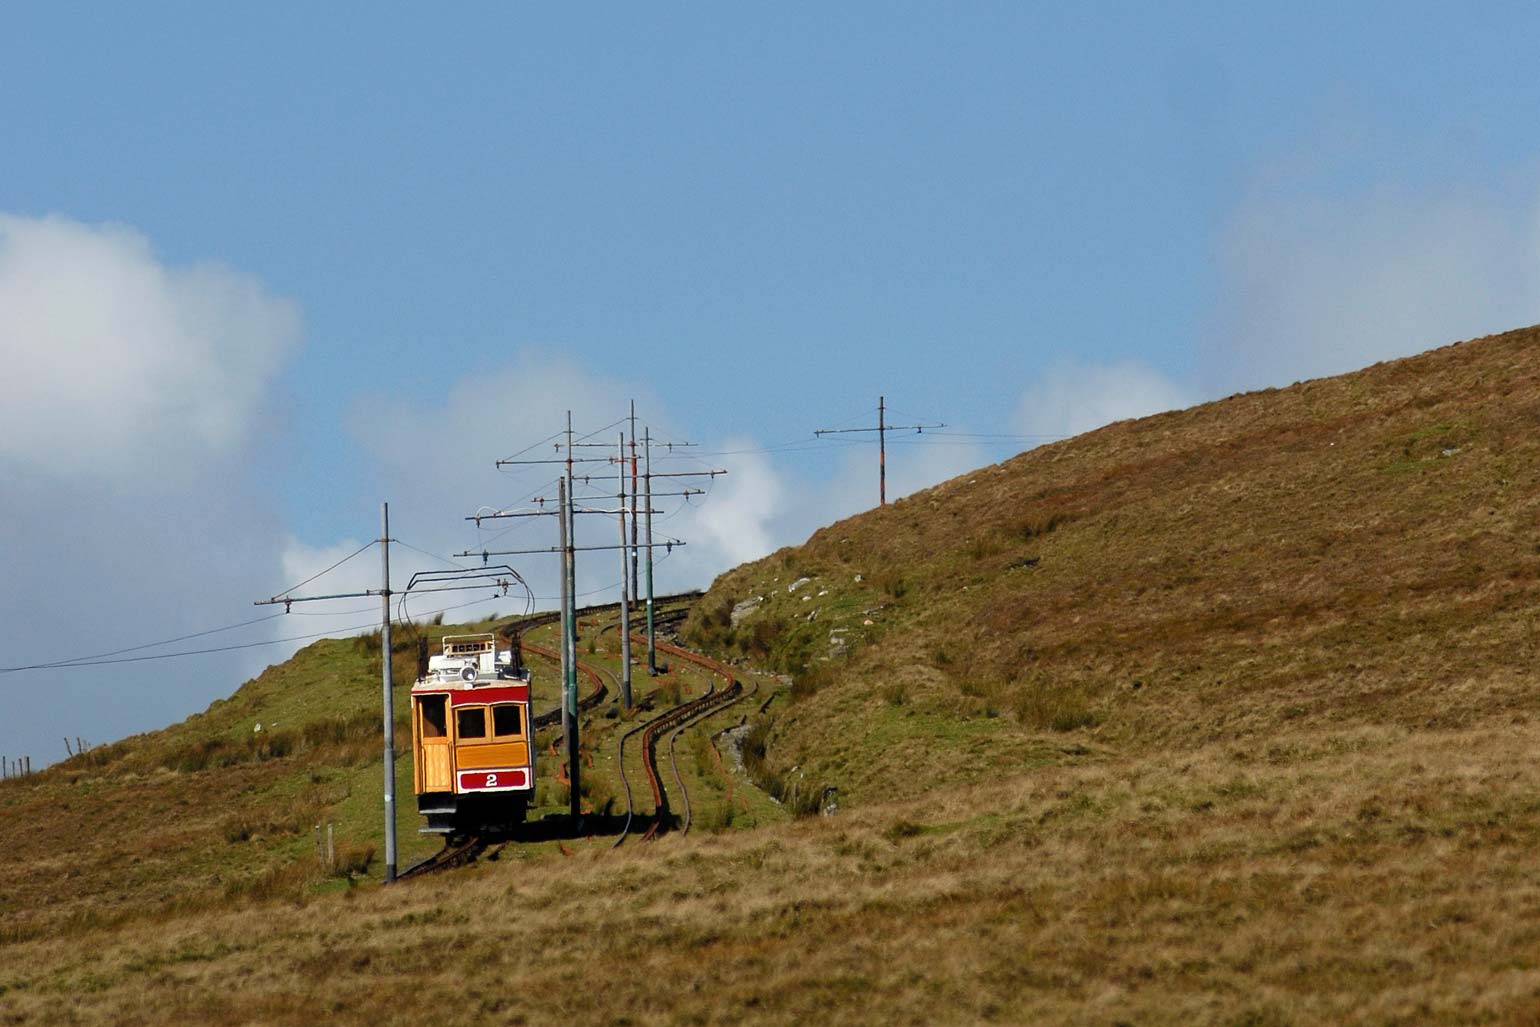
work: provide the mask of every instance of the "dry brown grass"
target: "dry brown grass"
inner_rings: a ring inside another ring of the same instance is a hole
[[[925,804],[874,804],[835,818],[618,850],[579,845],[576,856],[511,854],[477,869],[399,886],[105,927],[5,945],[0,1017],[35,1023],[429,1022],[848,1023],[1434,1024],[1531,1022],[1540,980],[1534,956],[1540,937],[1540,773],[1532,758],[1540,728],[1527,724],[1427,734],[1389,726],[1283,736],[1264,746],[1214,745],[1138,765],[1065,765],[932,795]]]
[[[0,873],[0,1018],[18,1022],[697,1023],[1530,1024],[1540,1010],[1540,768],[1540,695],[1533,686],[1540,576],[1540,333],[1529,329],[1366,370],[1113,427],[1024,455],[819,532],[809,543],[723,576],[689,627],[718,652],[760,658],[793,680],[758,737],[760,778],[839,792],[840,814],[610,850],[606,840],[505,850],[495,863],[399,887],[324,894],[280,865],[221,853],[272,851],[225,836],[286,830],[278,813],[235,824],[196,813],[135,831],[134,864],[115,863],[105,846],[74,865],[42,850],[8,819],[21,809],[52,833],[104,832],[143,805],[186,795],[125,755],[112,789],[79,779],[0,789],[0,839],[32,859]],[[299,753],[218,768],[218,781],[268,801]],[[236,881],[217,905],[148,900],[201,873]],[[590,737],[602,783],[606,747],[625,722],[596,720]],[[703,754],[683,745],[685,769],[711,790]],[[760,595],[764,602],[735,628],[733,604]],[[178,744],[219,733],[192,723]]]
[[[817,663],[830,644],[806,645],[810,633],[853,606],[877,625],[853,636],[853,659],[837,659],[838,687],[812,690],[779,723],[775,741],[792,762],[840,781],[847,798],[892,794],[892,776],[861,771],[882,758],[864,739],[902,734],[939,756],[918,768],[928,782],[977,779],[1018,761],[1024,735],[1053,744],[1053,735],[1129,755],[1352,722],[1450,728],[1496,714],[1540,712],[1524,682],[1537,654],[1535,606],[1540,588],[1540,333],[1528,329],[1329,379],[1235,397],[1191,410],[1121,424],[1017,457],[820,531],[805,545],[723,575],[702,609],[762,594],[768,601],[741,625],[788,664]],[[803,575],[831,594],[810,602],[784,589]],[[899,710],[879,700],[896,682],[916,699]],[[999,761],[974,750],[979,733],[1000,745]],[[764,624],[778,627],[780,642],[764,639]]]

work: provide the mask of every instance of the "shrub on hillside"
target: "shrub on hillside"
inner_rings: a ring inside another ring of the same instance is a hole
[[[710,650],[723,648],[730,640],[732,635],[732,611],[736,601],[733,597],[725,594],[709,602],[703,601],[694,606],[682,629],[682,637],[693,647]]]
[[[337,847],[332,872],[335,876],[351,879],[356,875],[366,875],[376,854],[375,845],[367,843],[361,844],[343,843]]]
[[[1101,722],[1102,716],[1092,708],[1083,690],[1075,685],[1049,681],[1043,676],[1034,676],[1007,687],[1011,711],[1020,722],[1033,729],[1066,732],[1094,726]]]
[[[826,786],[806,781],[800,774],[781,771],[773,766],[769,758],[769,744],[775,721],[775,717],[761,717],[752,722],[740,741],[740,750],[745,769],[753,783],[772,797],[797,818],[822,813],[824,796],[831,790]]]

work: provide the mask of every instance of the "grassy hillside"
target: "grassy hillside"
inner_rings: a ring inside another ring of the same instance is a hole
[[[181,723],[97,748],[31,777],[0,782],[0,850],[12,856],[0,862],[0,943],[125,925],[162,916],[277,900],[300,901],[383,877],[380,635],[316,642]],[[419,636],[436,652],[443,634],[494,630],[502,619],[465,625],[416,625],[397,629],[394,640],[398,862],[402,869],[439,849],[442,839],[421,835],[412,786],[408,697]],[[583,746],[598,769],[582,786],[590,808],[617,801],[612,756],[614,738],[628,723],[605,707],[595,713]],[[695,771],[701,825],[749,827],[779,814],[768,801],[752,802],[722,794],[714,775]],[[534,702],[538,711],[557,705],[557,673],[548,661],[532,657]],[[566,796],[543,757],[534,816],[566,807]],[[583,659],[600,668],[615,666],[613,639],[590,631]],[[658,680],[667,692],[687,695],[701,688],[694,675],[681,672]],[[694,745],[686,750],[685,773],[711,758]],[[318,856],[319,839],[331,832],[335,858],[329,863]],[[531,640],[554,644],[554,627],[532,632]],[[555,731],[538,735],[543,755]]]
[[[790,808],[838,812],[610,850],[606,840],[504,850],[500,861],[391,888],[218,890],[211,880],[241,872],[240,849],[183,781],[217,772],[232,804],[347,779],[352,744],[347,730],[266,761],[248,735],[256,707],[222,710],[111,757],[113,809],[87,757],[48,780],[0,788],[0,842],[26,858],[0,870],[0,1018],[13,1022],[406,1023],[776,1023],[1399,1024],[1532,1023],[1540,1006],[1540,700],[1530,682],[1540,581],[1540,331],[1527,329],[1324,380],[1118,425],[1017,457],[820,531],[808,543],[723,575],[686,626],[696,645],[783,673],[791,683],[749,734],[748,762]],[[187,809],[185,838],[170,822],[132,860],[164,860],[154,888],[105,844],[72,861],[14,820],[60,818],[75,839],[128,814],[129,786]],[[106,886],[71,892],[70,873],[96,883],[119,874],[160,916],[98,917]],[[371,705],[369,656],[330,642],[351,667],[335,681]],[[165,764],[220,736],[230,767],[183,771]],[[204,899],[178,906],[183,880]]]
[[[1351,727],[1431,733],[1522,720],[1534,710],[1535,600],[1540,590],[1540,336],[1529,329],[1367,369],[1118,425],[1032,451],[817,532],[807,544],[724,574],[698,609],[687,635],[704,646],[769,662],[793,674],[798,699],[777,725],[771,745],[804,774],[825,778],[853,800],[917,793],[942,782],[979,780],[1020,763],[1183,754],[1226,743],[1263,755]]]
[[[382,797],[379,636],[375,634],[351,639],[318,641],[182,723],[97,748],[31,777],[0,782],[0,849],[17,857],[0,862],[0,941],[85,929],[151,916],[344,888],[354,879],[379,875]],[[404,861],[426,855],[438,843],[417,837],[409,761],[398,761],[399,829]],[[416,632],[408,629],[394,639],[398,737],[408,737],[406,696],[415,673]],[[325,867],[317,857],[316,825],[332,826],[337,865]],[[435,640],[446,632],[486,629],[486,625],[430,626],[419,629]]]

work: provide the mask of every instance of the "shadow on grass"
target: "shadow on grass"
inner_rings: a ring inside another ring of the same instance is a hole
[[[582,838],[619,837],[624,831],[628,838],[644,836],[657,822],[659,834],[675,827],[673,815],[665,810],[661,816],[650,814],[633,814],[630,819],[628,831],[626,814],[589,813],[580,816],[575,823],[569,813],[549,813],[538,820],[522,823],[508,833],[505,840],[513,842],[536,842]]]

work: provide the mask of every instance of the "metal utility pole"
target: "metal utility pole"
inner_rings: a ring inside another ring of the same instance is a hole
[[[567,596],[565,642],[569,657],[564,680],[564,707],[571,719],[572,730],[568,738],[569,777],[571,782],[570,809],[574,833],[578,833],[581,814],[580,777],[580,761],[578,729],[577,666],[577,644],[575,558],[576,549],[574,508],[575,504],[573,469],[574,455],[572,417],[569,409],[566,413],[566,505],[565,522],[566,540],[564,562]]]
[[[654,613],[654,573],[652,521],[651,458],[650,428],[645,430],[644,443],[644,454],[646,465],[644,479],[645,499],[644,506],[646,522],[646,605],[645,609],[648,669],[649,676],[657,676]]]
[[[575,710],[576,702],[576,660],[578,633],[575,613],[576,607],[575,552],[576,548],[574,508],[576,504],[574,470],[574,454],[572,419],[570,409],[567,413],[566,481],[567,487],[567,517],[568,547],[566,561],[566,572],[568,580],[569,604],[568,631],[572,657],[567,684]]]
[[[637,524],[633,517],[633,548],[646,548],[646,635],[648,643],[648,674],[655,676],[659,673],[656,658],[654,583],[654,544],[652,527],[653,499],[655,495],[675,495],[685,497],[704,494],[704,490],[687,488],[675,493],[653,493],[651,483],[653,478],[692,477],[714,478],[727,473],[726,469],[714,469],[698,471],[654,473],[651,469],[651,455],[652,445],[649,428],[644,430],[643,450],[646,467],[641,479],[644,493],[645,543],[639,547],[635,536]],[[669,443],[667,448],[694,446],[694,443]]]
[[[618,502],[617,506],[622,574],[620,602],[621,683],[623,708],[629,710],[632,706],[632,684],[630,654],[630,592],[628,580],[628,566],[634,557],[634,550],[627,546],[626,518],[625,455],[626,436],[621,432],[619,447],[618,478]]]
[[[394,790],[395,784],[392,648],[390,605],[389,534],[388,501],[381,506],[381,529],[382,583],[381,587],[382,619],[382,672],[384,744],[383,749],[384,766],[383,770],[385,837],[385,861],[384,880],[386,884],[395,882],[397,871],[396,827]]]
[[[391,652],[390,580],[388,547],[389,539],[388,503],[381,503],[381,537],[376,541],[381,545],[382,563],[382,584],[379,590],[370,589],[359,592],[299,597],[284,594],[256,601],[254,605],[284,604],[286,613],[293,603],[346,598],[381,597],[382,608],[381,647],[382,663],[383,793],[385,840],[385,883],[392,883],[396,878],[397,860],[395,820],[395,799],[393,687]]]
[[[569,533],[569,495],[567,491],[567,482],[564,477],[559,483],[560,527],[560,541],[562,553],[561,596],[561,621],[562,645],[560,650],[562,679],[562,721],[564,745],[567,756],[570,791],[570,813],[575,834],[580,813],[579,746],[576,697],[574,685],[576,655],[570,623],[574,609],[568,571],[572,562],[572,548]]]
[[[631,484],[630,531],[629,594],[633,600],[638,597],[640,590],[638,572],[638,498],[639,494],[635,399],[630,401],[630,433],[629,437]]]
[[[912,430],[919,434],[928,429],[946,428],[945,423],[896,426],[887,425],[885,415],[885,396],[879,396],[878,423],[876,427],[868,427],[841,429],[819,429],[814,432],[815,437],[834,434],[877,432],[879,444],[879,495],[880,505],[886,505],[886,480],[885,435],[891,431],[905,431]]]

